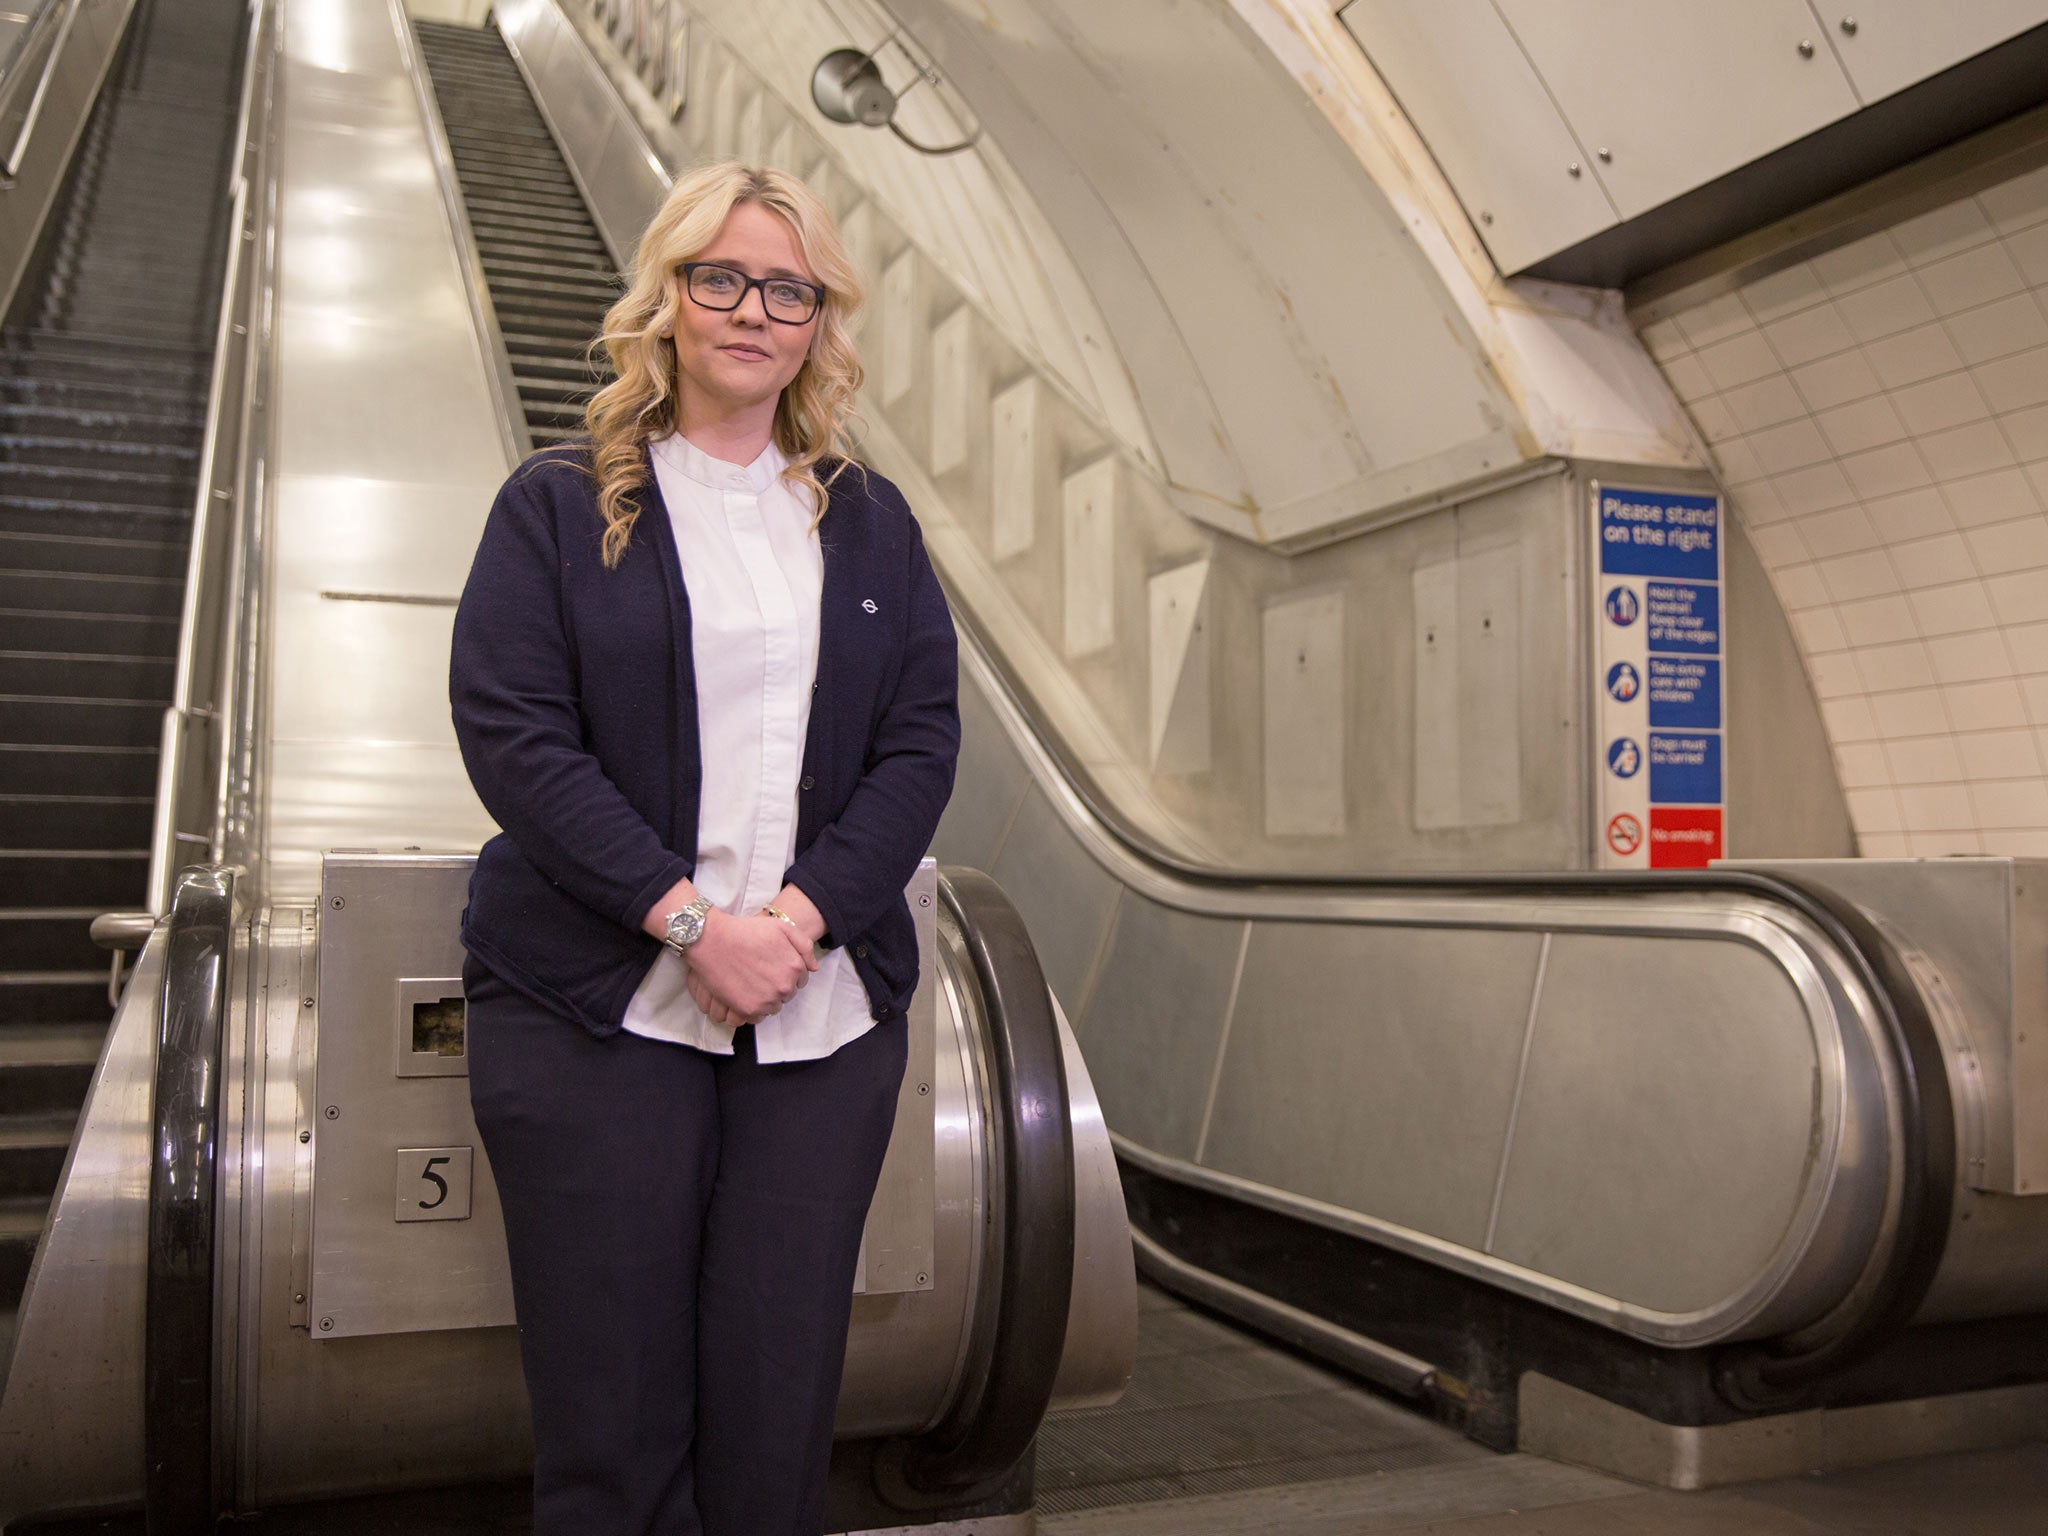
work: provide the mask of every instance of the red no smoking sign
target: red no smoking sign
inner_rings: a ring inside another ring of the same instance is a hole
[[[1640,821],[1634,815],[1623,813],[1614,816],[1607,824],[1606,835],[1609,846],[1615,854],[1625,857],[1634,853],[1642,842],[1642,829]]]

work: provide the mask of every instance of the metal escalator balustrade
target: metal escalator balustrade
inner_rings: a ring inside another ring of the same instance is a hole
[[[145,903],[162,712],[172,693],[228,211],[224,201],[245,8],[234,0],[143,0],[78,146],[0,336],[0,1358],[109,1018],[107,965],[88,934],[95,914]]]
[[[432,83],[495,317],[532,443],[540,448],[580,435],[584,402],[599,380],[585,351],[620,290],[612,259],[555,142],[494,26],[478,29],[416,20],[414,28]]]

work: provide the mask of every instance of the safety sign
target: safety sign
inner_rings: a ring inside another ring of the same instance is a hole
[[[1596,768],[1599,778],[1596,862],[1608,868],[1700,868],[1726,851],[1725,577],[1723,507],[1718,496],[1596,485],[1593,489],[1595,667],[1591,700],[1598,727]]]

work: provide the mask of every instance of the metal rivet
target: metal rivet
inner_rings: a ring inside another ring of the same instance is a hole
[[[1574,178],[1579,178],[1582,174],[1582,166],[1577,162],[1573,162],[1568,165],[1567,170],[1569,175]]]
[[[310,1143],[311,1138],[311,1134],[310,1130],[301,1130],[298,1135],[298,1139],[301,1145]]]
[[[319,1326],[322,1331],[331,1331],[334,1326],[334,1320],[331,1316],[321,1318]]]
[[[331,1121],[337,1120],[339,1116],[339,1110],[337,1105],[328,1105],[324,1111],[324,1117]]]
[[[1596,150],[1597,157],[1604,163],[1611,163],[1613,158],[1611,150],[1605,147],[1601,147]]]
[[[302,1006],[306,1008],[311,1008],[315,1006],[315,998],[308,996],[302,999]]]
[[[340,896],[336,896],[331,899],[330,905],[334,910],[339,910],[345,907],[345,898]]]
[[[921,1287],[929,1284],[929,1275],[920,1271],[916,1278],[917,1285]]]
[[[1816,51],[1813,43],[1809,40],[1801,40],[1797,46],[1797,50],[1802,58],[1811,60],[1814,56]]]
[[[293,1300],[293,1305],[304,1305],[307,1299],[305,1293],[294,1293]]]
[[[920,1096],[928,1095],[930,1091],[930,1084],[927,1082],[920,1082],[917,1090]]]
[[[1844,16],[1839,23],[1840,29],[1845,35],[1854,36],[1858,33],[1859,24],[1855,16]]]
[[[928,895],[920,895],[918,899],[920,907],[929,907],[932,903],[932,898]]]

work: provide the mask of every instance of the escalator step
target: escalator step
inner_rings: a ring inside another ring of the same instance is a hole
[[[0,569],[22,572],[65,572],[80,576],[99,575],[174,581],[182,587],[187,559],[186,545],[181,541],[107,538],[95,536],[20,532],[0,526]]]
[[[31,1024],[90,1017],[107,1011],[108,966],[93,969],[0,973],[0,1031],[17,1024]],[[133,878],[102,910],[132,910],[139,907],[147,867],[146,860],[136,864]],[[0,862],[12,856],[0,852]]]
[[[45,1110],[14,1113],[0,1112],[0,1201],[37,1196],[55,1188],[67,1152],[77,1114],[76,1110]]]
[[[143,750],[153,753],[160,747],[164,701],[102,698],[0,695],[11,722],[9,748],[25,752],[47,748]],[[134,769],[113,764],[98,768],[75,762],[68,771],[79,776],[75,783],[8,783],[5,770],[0,768],[0,792],[115,794],[134,793]],[[153,765],[144,783],[154,786]]]
[[[183,581],[173,577],[30,569],[0,568],[0,608],[18,611],[83,614],[102,613],[176,618],[183,607]]]
[[[123,849],[149,845],[155,810],[153,798],[144,796],[20,795],[0,794],[0,844],[20,849],[53,848]]]
[[[108,655],[174,655],[179,621],[177,616],[143,616],[127,614],[70,613],[0,608],[0,650],[50,649],[70,653]]]
[[[105,1018],[81,1023],[14,1024],[0,1029],[0,1114],[28,1113],[74,1109],[84,1101],[107,1031]],[[76,925],[82,932],[88,919],[80,919]],[[104,964],[107,958],[103,953],[98,958]]]
[[[199,449],[190,443],[164,443],[129,438],[85,437],[70,435],[0,433],[0,461],[41,468],[85,470],[119,469],[185,479],[196,474]]]
[[[0,696],[15,698],[93,698],[170,701],[177,662],[175,656],[98,655],[41,651],[0,651]]]
[[[90,923],[98,909],[50,907],[38,908],[0,908],[0,971],[86,970],[105,966],[109,957],[90,938]],[[11,1032],[0,1032],[0,1070],[11,1059],[7,1053]]]
[[[30,500],[63,497],[95,502],[120,502],[132,505],[188,510],[195,485],[189,476],[107,467],[84,468],[0,462],[0,497]]]
[[[0,1202],[0,1309],[12,1309],[18,1306],[35,1250],[41,1235],[49,1202],[47,1198],[29,1197]]]
[[[73,717],[60,723],[79,736],[126,734],[147,740],[124,742],[35,740],[0,743],[0,793],[69,793],[153,795],[156,790],[163,710],[154,706],[87,704],[50,704],[45,701],[0,700],[10,713],[33,714],[38,707]],[[53,738],[59,734],[56,725],[44,725],[40,733]]]

